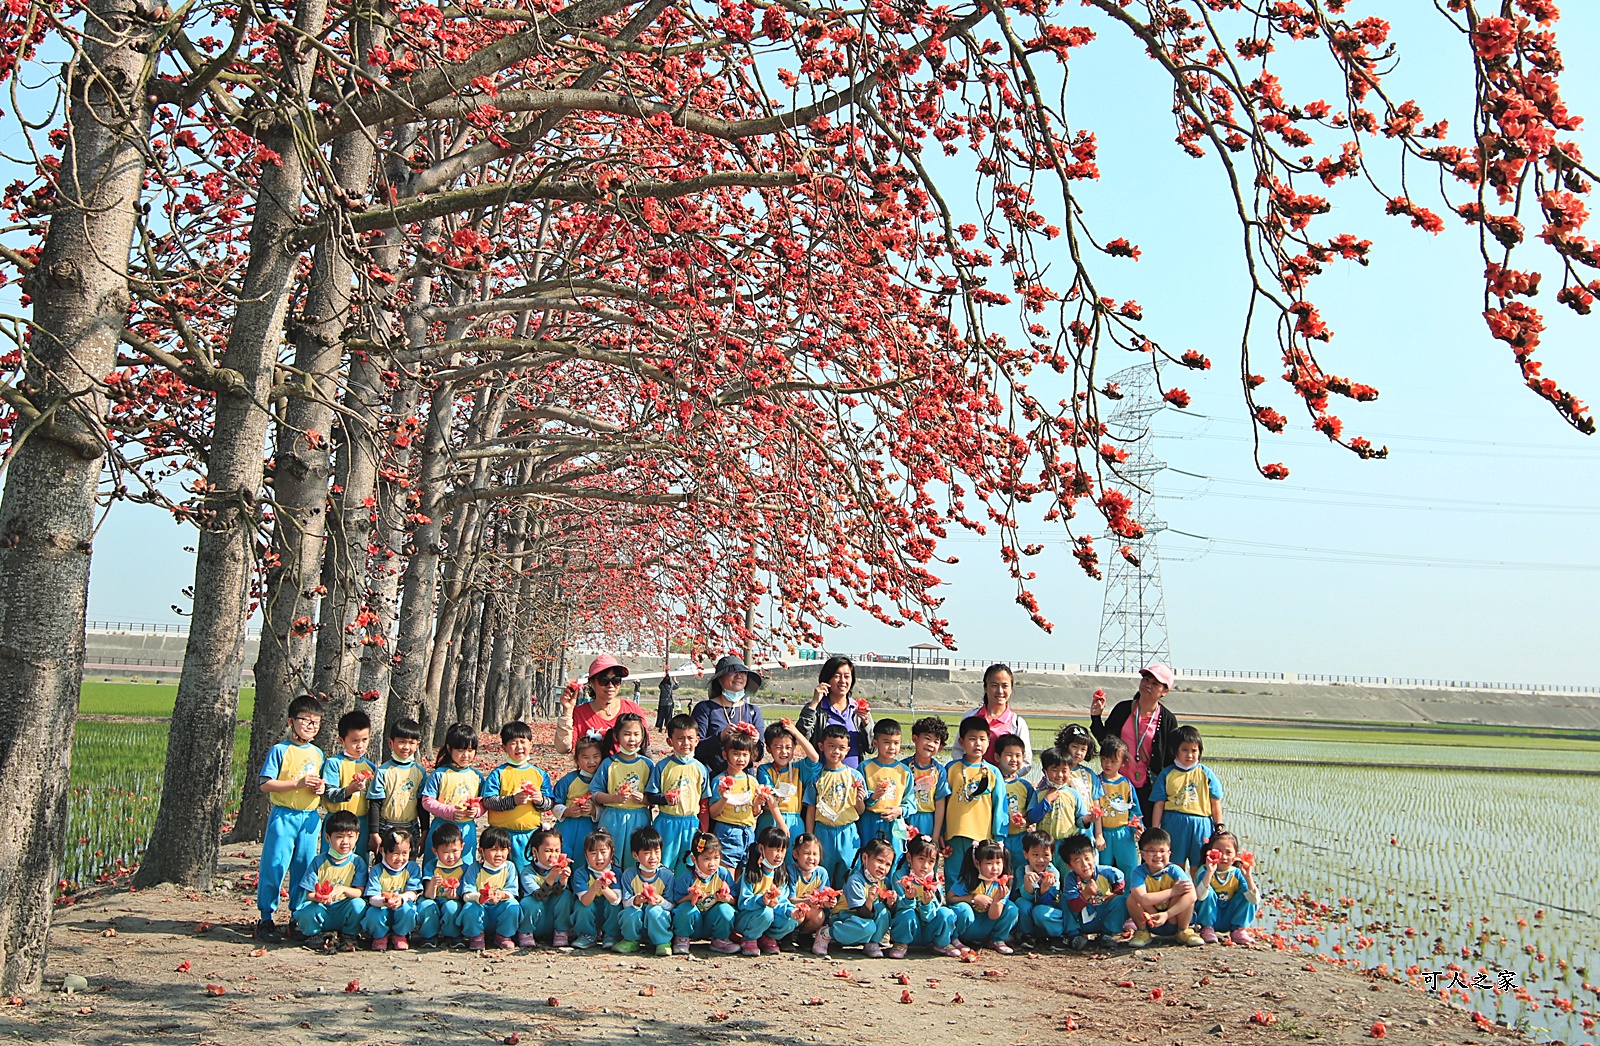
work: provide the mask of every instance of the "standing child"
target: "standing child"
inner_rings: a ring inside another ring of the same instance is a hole
[[[476,862],[477,818],[482,812],[481,797],[482,776],[476,768],[477,733],[471,726],[457,723],[447,730],[444,742],[437,755],[435,767],[423,782],[422,807],[434,818],[429,828],[430,848],[432,836],[443,822],[455,823],[461,831],[464,850],[463,858],[469,866]]]
[[[366,907],[362,897],[366,876],[365,862],[354,852],[361,832],[359,820],[346,810],[329,816],[327,823],[328,849],[314,867],[308,869],[291,896],[298,895],[299,901],[294,918],[309,947],[325,952],[355,950],[355,943]]]
[[[643,752],[645,733],[642,717],[633,713],[622,713],[605,736],[604,748],[616,753],[602,761],[596,773],[591,796],[600,809],[599,826],[607,831],[613,840],[629,840],[634,830],[649,825],[651,818],[645,792],[654,769],[653,763]],[[618,868],[632,867],[632,854],[621,855],[613,853]]]
[[[1080,951],[1087,946],[1087,935],[1095,934],[1104,939],[1116,938],[1126,931],[1127,915],[1126,881],[1121,871],[1113,866],[1098,864],[1096,847],[1085,835],[1073,835],[1059,845],[1059,855],[1067,867],[1062,889],[1066,916],[1065,931],[1071,938],[1070,947]]]
[[[775,797],[770,789],[763,792],[749,769],[760,756],[760,734],[752,723],[737,723],[725,729],[722,748],[724,772],[712,780],[708,795],[711,800],[708,810],[712,830],[721,844],[724,864],[731,869],[739,867],[747,850],[754,842],[757,814],[775,807]]]
[[[572,860],[563,852],[559,833],[552,829],[541,828],[533,832],[529,842],[530,863],[519,875],[520,908],[522,915],[516,942],[519,947],[536,947],[540,937],[550,940],[555,947],[566,947],[572,923],[572,895],[567,888],[571,880]]]
[[[263,939],[279,939],[275,916],[284,879],[287,874],[292,898],[318,855],[322,825],[319,801],[327,786],[322,774],[323,754],[313,743],[322,722],[323,706],[314,696],[302,695],[291,702],[287,714],[289,740],[272,746],[260,771],[259,791],[267,796],[271,807],[264,834],[258,881],[257,901],[260,919],[254,935]],[[292,912],[300,905],[291,903]]]
[[[823,730],[820,750],[822,765],[814,780],[807,786],[804,794],[807,833],[818,838],[822,851],[822,862],[832,882],[842,882],[848,877],[861,844],[858,821],[865,808],[866,781],[858,769],[845,765],[844,760],[849,751],[850,737],[848,730],[840,724],[830,724]]]
[[[615,845],[609,832],[602,827],[590,834],[584,845],[584,863],[573,876],[572,890],[574,897],[572,932],[576,935],[572,947],[583,950],[607,943],[607,933],[613,933],[620,914],[621,892],[616,888],[617,874],[613,867]]]
[[[779,954],[779,942],[794,932],[798,925],[794,912],[791,880],[788,868],[788,834],[776,825],[767,825],[758,835],[756,844],[747,851],[744,863],[737,876],[738,908],[734,925],[735,932],[743,939],[742,951],[744,955]]]
[[[944,822],[950,787],[939,758],[943,754],[949,738],[948,727],[941,717],[929,716],[916,721],[913,727],[914,753],[904,762],[910,771],[918,808],[908,817],[908,827],[931,839],[937,849],[942,847]]]
[[[1065,919],[1062,897],[1062,876],[1053,863],[1055,843],[1047,833],[1035,830],[1024,833],[1021,846],[1025,861],[1019,867],[1016,893],[1018,913],[1018,931],[1033,940],[1036,945],[1054,947],[1059,945],[1065,932]]]
[[[1094,773],[1087,761],[1094,746],[1092,735],[1081,724],[1073,723],[1065,726],[1058,733],[1054,743],[1056,750],[1065,757],[1069,770],[1069,781],[1074,790],[1080,794],[1087,804],[1092,802]]]
[[[1251,947],[1250,929],[1253,925],[1259,903],[1259,893],[1253,878],[1253,856],[1239,851],[1237,838],[1230,832],[1221,832],[1213,837],[1205,858],[1205,870],[1195,883],[1196,905],[1195,921],[1201,925],[1200,936],[1205,943],[1215,943],[1218,932],[1227,933],[1233,945]]]
[[[411,835],[413,853],[423,854],[423,840],[420,797],[426,773],[415,758],[420,746],[420,725],[411,718],[399,718],[390,722],[386,730],[386,740],[391,757],[379,767],[366,795],[375,808],[371,813],[374,841],[384,830],[392,828],[407,831]]]
[[[1135,948],[1144,948],[1151,942],[1152,934],[1174,935],[1178,942],[1187,946],[1203,946],[1204,941],[1190,925],[1196,901],[1194,884],[1183,868],[1171,861],[1171,842],[1167,832],[1159,828],[1150,828],[1140,839],[1141,864],[1129,880],[1127,910],[1136,930],[1129,944]]]
[[[672,924],[671,903],[668,898],[673,882],[673,875],[662,868],[662,841],[659,833],[648,825],[634,831],[629,846],[635,865],[621,875],[622,897],[619,918],[619,936],[613,947],[618,953],[631,954],[638,951],[641,945],[653,946],[658,957],[671,954]]]
[[[776,798],[776,812],[763,813],[757,820],[757,832],[769,824],[776,824],[784,828],[791,843],[805,833],[804,804],[804,788],[814,780],[821,768],[816,749],[798,730],[793,720],[785,718],[767,727],[764,736],[765,747],[770,760],[757,768],[757,783],[771,788]]]
[[[815,945],[819,943],[816,935],[826,927],[831,905],[826,896],[831,891],[829,874],[822,864],[821,844],[815,835],[804,833],[795,838],[791,847],[791,858],[794,864],[793,900],[795,917],[798,921],[797,934],[813,935],[815,954],[826,955],[826,937],[820,939],[821,950],[817,951]]]
[[[945,776],[950,793],[946,803],[944,831],[947,848],[947,867],[963,868],[966,854],[977,842],[1003,838],[1007,833],[1006,793],[1000,773],[994,765],[985,761],[990,741],[988,722],[981,716],[968,716],[961,721],[957,738],[963,756],[949,763],[945,769]]]
[[[1009,871],[1009,856],[1004,844],[996,839],[982,840],[967,851],[952,891],[952,900],[955,904],[957,937],[972,947],[988,942],[995,951],[1009,955],[1015,952],[1008,942],[1021,913],[1012,899],[1012,876]]]
[[[365,711],[353,710],[341,716],[337,724],[340,751],[324,760],[323,775],[326,786],[322,796],[324,817],[341,810],[349,811],[359,819],[361,835],[356,848],[363,855],[370,849],[369,790],[377,770],[366,755],[371,732],[370,718]]]
[[[1062,842],[1085,832],[1087,826],[1092,827],[1090,807],[1071,784],[1071,772],[1064,755],[1050,747],[1039,754],[1043,770],[1043,778],[1037,788],[1035,802],[1027,818],[1052,838],[1057,855],[1054,865],[1065,878],[1066,867],[1059,855]]]
[[[881,837],[862,842],[856,868],[845,882],[839,907],[830,925],[818,933],[818,943],[823,942],[824,936],[845,946],[863,945],[867,958],[883,958],[882,941],[889,931],[897,894],[887,881],[894,864],[893,848]]]
[[[1026,779],[1025,774],[1028,768],[1025,762],[1026,747],[1023,739],[1012,733],[997,737],[994,743],[997,753],[997,760],[1003,774],[1006,799],[1006,833],[1003,838],[1007,848],[1013,868],[1020,868],[1024,862],[1023,853],[1023,838],[1027,834],[1030,821],[1029,812],[1035,804],[1036,794],[1032,785]]]
[[[1131,781],[1121,774],[1128,757],[1128,745],[1118,736],[1112,735],[1107,737],[1100,750],[1101,771],[1094,780],[1094,802],[1101,812],[1097,822],[1096,847],[1103,851],[1108,863],[1116,867],[1126,875],[1131,875],[1138,863],[1136,831],[1142,815],[1138,796]]]
[[[409,948],[408,935],[418,926],[419,916],[417,904],[423,890],[420,869],[411,859],[412,837],[404,829],[386,828],[379,835],[379,861],[372,866],[365,885],[366,910],[362,925],[372,940],[372,951],[384,951],[390,947],[403,951]]]
[[[454,943],[461,939],[462,884],[469,868],[464,858],[464,841],[459,825],[451,821],[443,821],[430,831],[431,853],[425,860],[423,872],[423,899],[419,904],[419,923],[418,934],[422,944],[429,947]]]
[[[520,874],[529,864],[528,850],[532,833],[543,826],[542,812],[552,809],[551,782],[545,771],[530,762],[533,750],[532,729],[526,722],[512,721],[504,724],[500,734],[506,762],[490,772],[484,781],[481,794],[489,825],[505,828],[510,836],[512,861]]]
[[[716,836],[706,831],[694,835],[687,856],[688,866],[676,872],[669,897],[673,904],[673,954],[689,955],[692,940],[710,940],[712,950],[720,954],[733,954],[740,949],[730,941],[736,914],[734,904],[736,898],[735,883],[729,870],[723,866],[721,848]]]
[[[668,720],[666,728],[671,755],[656,762],[646,787],[647,801],[660,808],[653,824],[662,839],[662,865],[670,871],[678,867],[700,825],[699,814],[702,799],[710,792],[710,771],[692,755],[698,742],[698,730],[691,715],[674,715]]]
[[[584,736],[575,742],[573,752],[576,768],[565,775],[556,784],[553,797],[556,805],[554,809],[562,840],[562,851],[572,857],[583,854],[588,836],[595,830],[597,811],[592,795],[594,778],[603,760],[603,743],[600,738]]]
[[[859,768],[865,780],[868,794],[867,809],[863,815],[861,833],[863,839],[882,838],[889,842],[894,851],[895,863],[899,863],[907,837],[908,818],[919,809],[911,770],[900,761],[902,729],[898,721],[887,718],[876,721],[873,727],[874,758],[862,762]]]
[[[1223,789],[1212,770],[1200,763],[1203,747],[1200,733],[1196,727],[1185,725],[1175,733],[1176,753],[1175,762],[1155,775],[1151,790],[1152,807],[1151,824],[1164,829],[1171,838],[1172,861],[1191,873],[1202,865],[1208,840],[1225,829],[1222,812]]]
[[[516,947],[514,936],[521,919],[521,910],[518,903],[518,877],[516,867],[510,862],[511,842],[509,831],[501,827],[489,826],[482,834],[479,849],[480,861],[471,867],[463,881],[461,928],[471,950],[482,951],[487,945],[510,951]]]
[[[901,874],[895,886],[898,897],[891,920],[891,947],[889,957],[901,960],[912,946],[930,946],[936,954],[959,957],[964,953],[954,942],[955,912],[945,904],[944,881],[937,868],[939,852],[931,836],[919,835],[906,842],[905,856],[900,868]]]

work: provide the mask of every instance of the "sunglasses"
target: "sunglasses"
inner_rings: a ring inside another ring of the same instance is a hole
[[[602,675],[592,680],[595,684],[605,686],[620,685],[625,677],[621,675]]]

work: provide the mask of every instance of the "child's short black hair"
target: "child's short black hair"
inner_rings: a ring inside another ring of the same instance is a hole
[[[758,735],[754,736],[736,727],[730,727],[723,732],[722,747],[724,754],[735,751],[745,752],[750,754],[751,767],[762,759],[762,745]],[[750,730],[755,729],[751,725]]]
[[[499,849],[511,850],[511,838],[509,830],[500,826],[492,825],[484,829],[479,837],[478,844],[478,850]]]
[[[1025,854],[1041,846],[1047,849],[1053,848],[1054,842],[1053,838],[1049,833],[1035,829],[1025,833],[1022,838],[1021,849]]]
[[[998,756],[1012,747],[1026,749],[1026,743],[1019,735],[1012,733],[1006,733],[993,738],[991,746]]]
[[[931,837],[924,834],[919,834],[905,843],[905,856],[907,860],[914,856],[920,857],[924,856],[936,859],[940,853],[934,845]]]
[[[322,702],[315,696],[311,694],[304,694],[295,698],[290,704],[287,711],[287,718],[293,719],[305,714],[311,714],[320,717],[324,715],[324,707]]]
[[[1099,755],[1103,760],[1119,755],[1126,758],[1129,751],[1127,744],[1121,737],[1109,734],[1099,747]]]
[[[1047,772],[1057,767],[1066,765],[1067,761],[1065,756],[1052,747],[1044,749],[1037,754],[1043,771]]]
[[[1071,746],[1075,744],[1082,744],[1085,748],[1085,757],[1093,750],[1094,746],[1092,735],[1080,723],[1069,723],[1061,728],[1057,733],[1053,743],[1055,748],[1064,754],[1068,753]]]
[[[873,733],[874,739],[884,736],[899,736],[903,733],[901,725],[897,720],[890,718],[886,718],[875,721]]]
[[[1236,835],[1228,831],[1222,831],[1214,834],[1208,842],[1208,848],[1216,848],[1221,840],[1226,839],[1232,842],[1236,851],[1240,849],[1240,845]]]
[[[967,716],[961,720],[958,730],[958,737],[964,739],[971,734],[981,733],[987,736],[990,732],[987,720],[981,716]]]
[[[478,747],[478,733],[474,728],[464,723],[456,723],[448,728],[442,745],[436,755],[436,766],[454,766],[451,754],[452,749],[476,751]]]
[[[1154,826],[1145,830],[1139,840],[1138,847],[1141,852],[1158,845],[1171,846],[1171,836],[1164,830]]]
[[[609,849],[614,856],[616,852],[614,837],[604,827],[595,829],[584,841],[584,851],[586,855],[595,853],[602,844]]]
[[[573,754],[575,763],[578,754],[587,749],[594,749],[603,757],[606,752],[602,738],[586,735],[574,741]]]
[[[659,832],[652,826],[646,825],[633,831],[630,837],[629,850],[634,855],[653,849],[658,849],[662,847],[663,841]]]
[[[386,732],[386,737],[391,740],[421,740],[421,726],[414,718],[402,717],[389,722]]]
[[[337,723],[337,734],[341,739],[356,731],[364,729],[371,730],[371,720],[366,712],[359,710],[352,710],[341,716]]]
[[[528,723],[520,720],[514,720],[505,723],[501,728],[500,736],[503,747],[514,740],[532,740],[533,734],[531,727]]]
[[[361,826],[359,818],[353,813],[347,810],[341,810],[333,813],[327,818],[324,828],[325,835],[331,835],[347,832],[360,832]]]
[[[1058,851],[1064,862],[1077,855],[1087,852],[1093,852],[1095,848],[1093,841],[1087,836],[1081,833],[1076,833],[1061,840]]]
[[[949,731],[948,726],[942,718],[935,716],[929,716],[917,720],[913,725],[912,730],[913,736],[932,736],[937,738],[942,748],[949,742]]]
[[[680,731],[689,730],[698,730],[697,725],[691,715],[685,714],[677,714],[668,719],[667,730],[669,736]]]
[[[866,858],[879,855],[885,852],[893,854],[893,848],[887,839],[880,836],[864,841],[858,852],[857,865],[861,864]]]
[[[438,821],[433,829],[430,845],[435,851],[444,846],[464,841],[463,835],[458,825],[450,821]]]
[[[408,851],[413,843],[410,831],[402,827],[389,827],[379,831],[379,852],[386,854],[396,853],[399,848],[399,842],[403,840],[408,844]]]
[[[834,723],[824,727],[821,736],[821,741],[843,739],[848,741],[850,737],[850,733],[848,729],[840,724]]]
[[[1174,736],[1173,750],[1175,751],[1177,747],[1187,743],[1193,743],[1199,746],[1200,752],[1203,756],[1203,743],[1200,731],[1194,725],[1183,725],[1177,730]]]
[[[813,833],[803,833],[793,839],[790,847],[791,860],[801,847],[814,844],[821,850],[821,845],[819,837]]]
[[[791,736],[788,729],[780,722],[767,724],[763,734],[764,743],[768,749],[778,738]]]
[[[561,834],[554,829],[540,827],[530,834],[527,848],[530,855],[537,851],[543,844],[552,838],[559,839]]]

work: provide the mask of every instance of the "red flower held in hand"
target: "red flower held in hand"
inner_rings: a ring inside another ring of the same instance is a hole
[[[313,899],[319,902],[325,902],[332,899],[334,890],[334,883],[327,881],[319,881],[313,889]]]
[[[532,781],[524,781],[519,788],[519,793],[524,795],[535,796],[540,793],[539,785]]]
[[[870,714],[871,710],[869,702],[864,698],[858,698],[855,703],[855,710],[858,716],[862,718],[867,718]]]
[[[457,877],[444,876],[437,879],[436,884],[440,889],[454,890],[460,887],[460,879]]]
[[[1216,849],[1207,849],[1205,856],[1205,863],[1209,866],[1215,866],[1220,863],[1222,855],[1220,851]]]
[[[719,782],[719,790],[724,794],[730,791],[734,784],[734,778],[729,775],[724,775]]]
[[[1253,852],[1246,851],[1240,853],[1236,861],[1238,865],[1246,870],[1253,870],[1254,856]]]
[[[572,862],[571,857],[565,853],[558,853],[551,863],[550,867],[551,871],[557,871],[569,868]]]
[[[675,788],[663,793],[663,797],[669,805],[676,805],[679,801],[681,793],[679,789]]]
[[[646,906],[654,905],[660,903],[661,898],[653,884],[644,884],[639,894]]]
[[[613,870],[607,869],[599,878],[600,882],[607,887],[615,884],[617,880],[616,874]]]
[[[888,901],[892,901],[896,899],[896,895],[893,890],[885,886],[881,886],[876,890],[876,895],[879,900]]]
[[[740,722],[732,727],[733,732],[753,738],[759,738],[760,732],[753,723],[745,722]]]

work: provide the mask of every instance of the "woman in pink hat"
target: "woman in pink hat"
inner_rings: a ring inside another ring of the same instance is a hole
[[[1110,736],[1120,736],[1128,746],[1130,756],[1124,772],[1133,784],[1143,810],[1150,810],[1150,790],[1155,775],[1172,762],[1177,750],[1175,735],[1179,726],[1177,716],[1161,702],[1175,680],[1174,671],[1165,664],[1155,663],[1141,670],[1139,689],[1136,698],[1120,701],[1103,720],[1105,700],[1103,691],[1097,691],[1090,706],[1092,734],[1098,743]]]
[[[570,754],[577,739],[590,735],[604,737],[620,715],[631,712],[643,717],[643,711],[638,704],[621,696],[622,681],[628,676],[629,670],[609,654],[602,654],[591,662],[587,673],[590,701],[577,704],[577,692],[570,688],[564,690],[561,699],[561,712],[554,740],[559,753]]]

